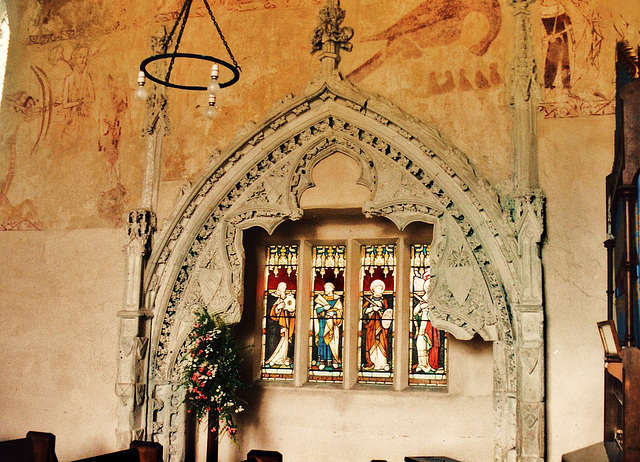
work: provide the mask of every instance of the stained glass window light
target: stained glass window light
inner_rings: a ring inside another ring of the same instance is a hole
[[[312,251],[313,261],[313,281],[311,303],[310,350],[309,381],[320,382],[342,382],[343,365],[344,285],[344,276],[346,265],[346,246],[314,246]]]
[[[409,385],[440,387],[446,387],[446,337],[444,332],[434,328],[431,323],[430,312],[430,306],[427,299],[427,293],[430,280],[429,245],[411,245],[411,294],[410,353]]]
[[[382,384],[393,383],[393,334],[395,314],[395,274],[396,262],[395,245],[363,245],[361,249],[361,278],[360,301],[359,342],[358,369],[358,381],[362,383],[378,383]]]
[[[266,284],[264,299],[261,371],[261,378],[272,380],[293,380],[295,327],[297,284],[298,246],[293,245],[275,245],[267,247]]]

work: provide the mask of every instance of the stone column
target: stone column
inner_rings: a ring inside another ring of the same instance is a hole
[[[537,110],[541,96],[540,86],[536,78],[536,64],[532,37],[529,7],[535,0],[510,0],[513,9],[515,29],[514,36],[513,76],[511,82],[511,93],[510,102],[513,123],[512,142],[514,161],[514,196],[510,212],[518,244],[517,279],[519,299],[512,306],[516,328],[517,388],[516,396],[517,416],[516,456],[518,461],[542,461],[545,453],[545,391],[544,318],[542,284],[542,263],[540,253],[541,242],[544,231],[544,195],[539,188],[537,138]]]
[[[142,301],[142,285],[143,269],[147,254],[149,240],[153,227],[154,216],[150,211],[142,209],[130,211],[128,219],[128,242],[124,249],[127,260],[127,276],[124,309],[118,313],[119,321],[119,348],[116,393],[118,397],[117,414],[118,426],[116,431],[118,448],[127,449],[131,441],[145,439],[146,416],[145,405],[146,401],[147,375],[146,359],[149,342],[148,332],[151,313],[145,310]]]
[[[150,252],[153,232],[156,228],[156,220],[155,213],[159,186],[162,138],[169,133],[169,123],[166,110],[168,105],[164,89],[148,82],[152,94],[146,100],[147,110],[142,130],[142,136],[147,138],[144,161],[145,168],[140,208],[129,212],[127,228],[127,243],[124,249],[127,260],[125,298],[124,309],[118,313],[119,321],[119,348],[116,393],[118,397],[117,414],[117,444],[120,449],[127,449],[131,440],[142,440],[147,438],[148,392],[148,351],[151,327],[152,310],[144,305],[143,288],[145,275],[144,270],[147,259]],[[151,39],[151,47],[154,54],[162,52],[167,37],[164,29]],[[154,74],[159,75],[166,71],[164,63],[155,64]]]

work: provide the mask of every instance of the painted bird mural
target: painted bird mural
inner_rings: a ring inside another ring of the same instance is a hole
[[[381,66],[386,59],[405,51],[406,43],[401,46],[393,46],[401,41],[408,41],[414,45],[417,51],[414,56],[419,57],[424,49],[437,46],[449,45],[459,40],[462,35],[465,19],[470,13],[479,13],[485,17],[489,27],[487,32],[480,40],[469,47],[469,51],[476,56],[484,56],[501,29],[502,22],[500,5],[499,0],[426,0],[384,31],[364,39],[364,41],[386,41],[385,49],[378,52],[368,60],[348,75],[349,79],[356,82],[361,81]]]

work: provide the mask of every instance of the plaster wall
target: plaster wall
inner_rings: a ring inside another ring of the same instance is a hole
[[[475,339],[467,342],[449,341],[450,386],[448,392],[418,390],[390,391],[384,387],[364,387],[348,390],[333,386],[309,385],[299,388],[269,384],[257,385],[251,390],[246,412],[240,415],[242,432],[238,448],[225,439],[221,447],[221,460],[241,460],[251,448],[277,448],[290,461],[321,460],[332,461],[368,461],[374,459],[385,459],[391,462],[402,462],[407,455],[444,455],[469,462],[493,460],[493,409],[492,347],[490,343]]]
[[[0,395],[0,439],[19,438],[30,430],[55,432],[61,462],[115,449],[117,313],[122,307],[125,281],[123,215],[139,204],[145,139],[139,136],[146,106],[130,99],[139,62],[150,53],[148,41],[177,11],[177,1],[153,1],[158,16],[150,17],[147,2],[81,2],[8,1],[12,38],[0,123],[0,179],[3,183],[0,211],[0,232]],[[640,7],[631,2],[602,1],[570,4],[579,42],[572,63],[576,100],[560,89],[545,89],[538,123],[540,180],[547,197],[547,238],[542,250],[545,277],[548,405],[548,460],[559,461],[562,453],[602,440],[602,353],[594,323],[605,318],[604,179],[613,159],[612,78],[615,28],[624,18],[628,39],[639,39]],[[502,191],[512,188],[508,85],[512,47],[508,5],[500,4],[502,28],[483,55],[470,52],[490,27],[491,16],[474,12],[452,22],[433,16],[432,30],[448,40],[427,45],[413,35],[390,41],[372,38],[407,16],[421,1],[343,0],[348,25],[356,29],[354,52],[344,55],[340,68],[363,88],[387,97],[414,116],[434,125],[467,153],[481,175]],[[228,460],[237,460],[251,447],[277,448],[294,462],[335,443],[336,453],[395,459],[411,453],[442,453],[465,460],[491,460],[493,419],[490,376],[491,354],[482,344],[451,344],[451,387],[448,394],[411,392],[407,394],[332,390],[327,394],[314,389],[259,388],[260,416],[242,415],[247,429],[239,449],[229,445],[222,450]],[[217,150],[227,145],[244,122],[264,116],[273,102],[304,87],[317,64],[308,54],[308,39],[321,1],[235,1],[211,2],[244,70],[240,83],[224,95],[219,118],[212,124],[202,119],[203,95],[171,93],[169,112],[173,133],[164,139],[159,226],[167,218],[182,190]],[[72,56],[84,53],[97,95],[86,116],[69,119],[62,106],[65,79],[73,72]],[[534,2],[532,18],[540,68],[545,58],[544,31]],[[305,429],[306,418],[315,414],[320,426],[338,429],[326,439]],[[593,12],[601,14],[603,42],[594,41],[587,27]],[[600,44],[599,62],[586,60],[591,44]],[[189,80],[207,69],[182,69],[177,76]],[[184,49],[199,47],[197,38],[185,38]],[[462,85],[460,69],[465,69],[472,88]],[[6,182],[14,156],[15,175]],[[35,97],[35,107],[28,106],[26,96]],[[207,24],[204,17],[194,17],[195,24]],[[378,444],[385,451],[367,452]]]
[[[547,236],[543,252],[546,310],[548,425],[549,460],[560,460],[562,454],[603,440],[603,353],[596,323],[606,319],[606,251],[603,245],[606,230],[605,177],[611,170],[613,137],[615,122],[613,116],[595,119],[581,118],[539,123],[540,173],[541,185],[547,196]]]
[[[116,370],[117,332],[116,312],[121,308],[124,272],[124,257],[121,251],[123,234],[121,230],[97,230],[0,233],[0,260],[2,264],[2,276],[0,280],[0,375],[0,440],[23,438],[29,430],[55,433],[56,437],[56,452],[61,462],[115,450],[116,398],[114,391]]]

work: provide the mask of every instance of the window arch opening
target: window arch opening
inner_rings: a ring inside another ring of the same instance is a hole
[[[429,280],[429,246],[433,236],[433,225],[420,222],[411,223],[402,232],[386,218],[366,218],[359,209],[307,209],[301,221],[285,221],[270,235],[261,228],[246,229],[243,235],[245,255],[245,292],[243,318],[239,326],[246,344],[255,346],[246,367],[252,381],[280,381],[299,386],[309,383],[334,384],[349,388],[377,384],[400,390],[418,386],[446,389],[448,364],[446,349],[446,334],[430,326],[427,292]]]

